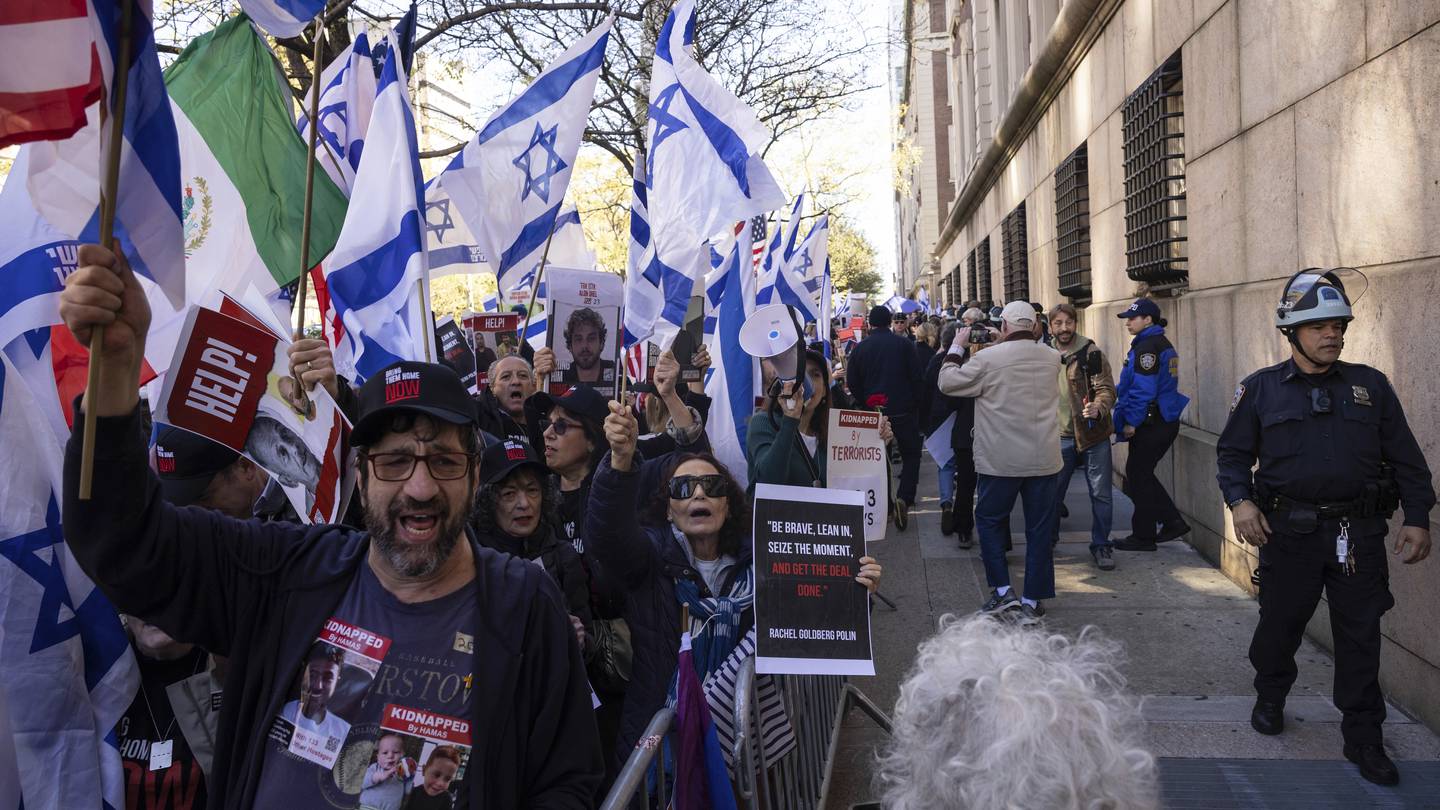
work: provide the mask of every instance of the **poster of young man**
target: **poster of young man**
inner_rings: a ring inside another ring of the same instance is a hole
[[[519,352],[518,331],[524,316],[514,313],[504,314],[480,314],[469,317],[465,320],[466,330],[472,334],[477,368],[477,387],[487,386],[489,368],[494,362]]]
[[[758,484],[754,495],[753,554],[755,569],[756,672],[763,674],[827,675],[874,675],[867,590],[854,581],[866,549],[864,540],[862,494],[858,491]]]
[[[326,524],[337,520],[345,505],[349,423],[323,387],[302,393],[289,371],[288,342],[262,320],[228,296],[221,301],[221,311],[193,306],[182,331],[171,367],[165,378],[154,420],[203,435],[244,455],[273,478],[303,521]]]
[[[889,475],[886,465],[886,446],[880,435],[880,416],[879,412],[830,409],[826,453],[826,486],[833,489],[854,490],[862,494],[864,507],[864,535],[867,542],[882,540],[886,534],[889,488]]]
[[[453,317],[447,316],[437,323],[435,329],[437,356],[440,362],[455,371],[472,395],[478,394],[477,379],[477,357],[464,331]]]
[[[547,271],[548,310],[550,314],[548,344],[554,352],[556,366],[550,377],[550,394],[560,396],[576,385],[592,387],[604,396],[613,398],[617,391],[617,365],[620,341],[620,308],[623,295],[623,281],[619,276],[605,272],[552,268]]]

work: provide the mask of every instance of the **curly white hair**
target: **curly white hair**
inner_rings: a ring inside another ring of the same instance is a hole
[[[898,810],[1033,808],[1089,810],[1127,810],[1159,807],[1154,757],[1140,745],[1143,730],[1138,701],[1128,695],[1115,663],[1120,658],[1120,646],[1087,627],[1077,639],[1014,626],[983,615],[965,618],[942,616],[938,633],[920,646],[916,664],[903,685],[895,711],[893,741],[879,758],[878,782],[884,807]]]

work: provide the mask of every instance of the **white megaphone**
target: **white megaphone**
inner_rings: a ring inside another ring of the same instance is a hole
[[[746,319],[739,333],[739,344],[746,353],[758,359],[771,361],[776,373],[776,382],[788,382],[804,376],[804,348],[803,335],[797,320],[789,306],[782,304],[771,304],[757,309]],[[806,398],[811,395],[807,389]]]

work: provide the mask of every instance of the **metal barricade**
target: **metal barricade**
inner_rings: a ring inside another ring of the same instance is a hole
[[[736,705],[735,771],[738,805],[749,810],[817,810],[822,807],[828,792],[842,721],[850,708],[859,708],[888,734],[891,730],[890,720],[862,693],[841,676],[775,676],[795,735],[796,747],[767,768],[763,760],[763,742],[760,738],[760,708],[756,690],[755,662],[752,658],[743,663],[737,684]]]
[[[664,739],[672,731],[675,715],[674,709],[665,706],[656,713],[630,755],[601,806],[601,810],[625,810],[633,806],[636,798],[641,798],[640,808],[666,807],[668,803],[664,774],[656,780],[656,801],[652,804],[647,781],[647,773],[661,751]]]

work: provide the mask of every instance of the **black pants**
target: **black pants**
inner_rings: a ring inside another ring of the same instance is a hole
[[[915,414],[888,415],[901,456],[902,465],[898,486],[897,497],[913,507],[915,502],[922,448],[922,440],[919,430],[918,419]]]
[[[1169,524],[1182,518],[1171,497],[1155,474],[1155,468],[1178,436],[1179,422],[1158,422],[1138,427],[1129,442],[1130,447],[1125,469],[1126,478],[1124,491],[1134,504],[1132,531],[1137,539],[1154,539],[1157,535],[1157,524]]]
[[[956,531],[962,534],[972,532],[974,528],[974,500],[978,479],[975,468],[972,448],[957,448],[955,458],[955,490],[953,508]]]
[[[1342,735],[1350,744],[1380,744],[1386,711],[1379,680],[1381,641],[1380,617],[1395,603],[1388,587],[1388,572],[1384,533],[1374,533],[1360,538],[1352,531],[1350,541],[1355,547],[1355,572],[1347,574],[1337,559],[1335,548],[1339,524],[1325,520],[1317,530],[1306,535],[1272,534],[1270,541],[1260,549],[1259,621],[1248,654],[1256,673],[1254,685],[1259,698],[1282,704],[1298,674],[1294,656],[1323,590],[1328,601],[1335,655],[1333,702],[1342,713]]]

